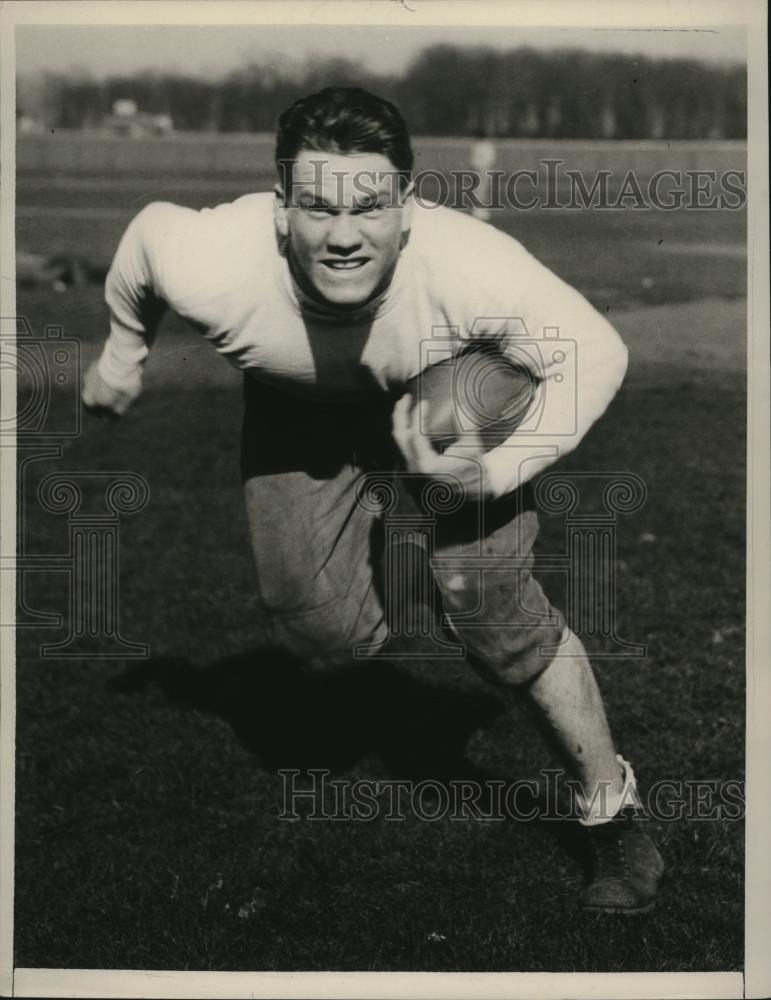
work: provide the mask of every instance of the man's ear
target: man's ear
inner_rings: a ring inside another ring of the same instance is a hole
[[[274,188],[274,219],[277,232],[283,238],[287,238],[289,234],[289,226],[285,194],[281,185],[277,183]]]

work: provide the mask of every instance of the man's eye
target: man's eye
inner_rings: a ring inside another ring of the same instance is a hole
[[[313,204],[308,205],[304,206],[306,211],[312,214],[328,214],[330,210],[329,207],[322,204],[317,205]]]
[[[361,204],[356,211],[362,214],[366,214],[371,216],[380,213],[384,207],[378,202],[373,201]]]

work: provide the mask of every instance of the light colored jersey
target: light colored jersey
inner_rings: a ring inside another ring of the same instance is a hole
[[[396,393],[425,366],[457,352],[471,338],[495,339],[508,354],[532,368],[542,383],[528,418],[507,443],[492,450],[485,458],[490,484],[497,495],[509,492],[575,446],[607,406],[621,384],[626,368],[626,349],[611,325],[580,295],[529,254],[517,241],[492,227],[448,208],[416,204],[411,231],[388,290],[358,313],[342,313],[305,297],[295,284],[274,227],[272,193],[248,195],[230,203],[199,211],[159,202],[147,206],[133,219],[120,244],[106,281],[106,298],[111,311],[110,335],[98,365],[99,374],[111,388],[136,390],[157,328],[166,305],[186,320],[237,368],[289,392],[334,397],[383,390]]]

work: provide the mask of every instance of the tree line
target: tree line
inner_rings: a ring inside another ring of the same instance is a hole
[[[177,130],[227,132],[273,132],[279,114],[297,98],[329,84],[363,86],[398,103],[413,134],[505,137],[659,139],[729,139],[746,137],[746,71],[744,66],[709,64],[693,60],[592,53],[584,50],[542,51],[524,48],[505,51],[441,44],[424,49],[400,76],[377,74],[350,58],[316,59],[300,64],[252,63],[213,80],[159,71],[95,79],[84,75],[48,74],[34,81],[19,81],[19,113],[35,114],[51,127],[85,128],[103,125],[117,99],[133,99],[143,113],[170,115]]]

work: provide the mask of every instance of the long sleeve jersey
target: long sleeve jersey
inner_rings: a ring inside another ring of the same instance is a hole
[[[341,312],[306,297],[296,285],[274,223],[273,195],[261,192],[201,212],[159,201],[146,207],[133,219],[120,243],[106,281],[106,299],[111,312],[110,333],[98,364],[99,374],[112,389],[138,390],[147,356],[166,306],[199,330],[227,360],[253,378],[296,393],[337,398],[376,391],[398,393],[423,367],[455,354],[472,339],[494,340],[505,354],[534,372],[539,386],[527,417],[507,441],[488,452],[484,458],[490,489],[499,496],[515,489],[576,445],[616,394],[626,371],[627,351],[613,327],[578,293],[527,252],[517,240],[480,221],[444,207],[416,203],[409,235],[387,290],[361,310]]]

